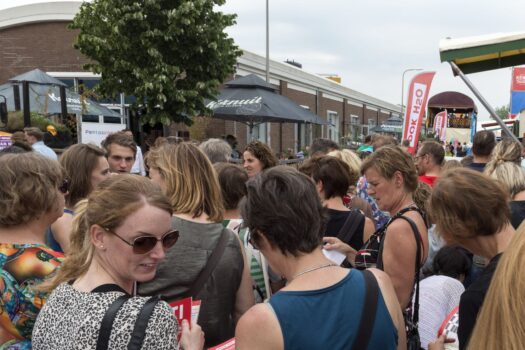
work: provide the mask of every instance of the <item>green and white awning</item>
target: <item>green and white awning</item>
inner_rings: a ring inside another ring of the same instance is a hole
[[[442,62],[454,62],[461,70],[464,74],[473,73],[525,64],[525,32],[501,34],[501,33],[482,36],[470,37],[455,39],[442,39],[439,44],[440,58]]]

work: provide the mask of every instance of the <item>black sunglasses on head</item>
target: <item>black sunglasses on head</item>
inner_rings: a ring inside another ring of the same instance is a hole
[[[145,254],[149,252],[154,249],[158,241],[161,241],[164,250],[171,248],[177,241],[179,237],[179,230],[171,230],[167,232],[159,239],[153,236],[141,236],[134,239],[131,243],[129,242],[113,231],[105,227],[104,230],[116,236],[124,242],[129,245],[133,248],[133,253],[138,254]]]
[[[70,185],[70,182],[68,178],[64,179],[62,183],[58,188],[60,192],[64,194],[68,193]]]

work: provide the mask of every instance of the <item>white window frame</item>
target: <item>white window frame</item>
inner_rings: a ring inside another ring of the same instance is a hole
[[[328,126],[327,124],[327,138],[338,143],[340,142],[340,118],[338,112],[329,110],[327,110],[327,120],[329,124]]]

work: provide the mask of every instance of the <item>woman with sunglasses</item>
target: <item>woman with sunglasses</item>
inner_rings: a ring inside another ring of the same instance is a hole
[[[52,274],[61,263],[63,255],[52,250],[44,244],[46,228],[62,215],[64,206],[64,192],[60,190],[63,182],[63,173],[58,163],[34,152],[20,154],[1,154],[0,159],[0,178],[2,183],[0,190],[0,349],[31,349],[31,335],[36,317],[47,297],[48,293],[34,289],[47,277]]]
[[[171,228],[171,206],[158,187],[145,178],[131,175],[113,176],[99,184],[98,188],[76,206],[69,254],[55,278],[41,288],[54,291],[38,317],[33,333],[33,348],[58,350],[75,349],[98,349],[97,344],[102,343],[108,349],[125,349],[139,327],[138,316],[150,300],[145,297],[135,297],[135,284],[153,279],[159,262],[165,257],[165,252],[177,242],[179,233]],[[169,305],[160,300],[154,306],[146,327],[141,349],[177,349],[177,322]],[[183,323],[181,342],[183,349],[202,349],[203,335],[199,325]],[[103,321],[114,307],[114,302],[123,296],[125,301],[118,310],[111,326],[110,321],[107,341],[103,341]]]
[[[66,174],[68,180],[63,188],[67,192],[66,197],[66,204],[64,210],[64,215],[52,224],[46,235],[46,242],[48,246],[57,251],[67,253],[69,248],[69,240],[72,228],[73,212],[74,206],[82,199],[86,198],[100,182],[107,178],[110,174],[108,162],[105,156],[105,151],[97,146],[89,144],[75,144],[67,149],[61,156],[59,160]]]
[[[173,210],[172,227],[180,231],[180,238],[178,243],[166,253],[167,257],[159,266],[156,278],[148,283],[142,283],[139,287],[140,294],[149,295],[161,294],[171,301],[189,296],[202,301],[198,321],[206,335],[206,347],[215,346],[233,337],[236,322],[245,311],[254,304],[249,266],[245,261],[244,251],[237,235],[229,229],[223,229],[222,223],[224,212],[217,175],[206,155],[195,146],[187,142],[176,145],[167,144],[151,150],[146,157],[151,179],[161,187],[170,200]],[[204,284],[199,288],[195,287],[201,272],[205,271],[211,255],[224,239],[226,240],[219,258],[205,278]]]

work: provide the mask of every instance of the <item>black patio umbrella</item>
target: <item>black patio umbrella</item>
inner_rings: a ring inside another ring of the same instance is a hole
[[[50,85],[30,84],[28,94],[30,107],[30,111],[38,113],[47,116],[61,114],[62,110],[62,99],[60,95],[59,87],[55,85]],[[120,117],[120,114],[90,99],[82,99],[80,95],[65,88],[65,104],[67,109],[67,113],[71,114],[94,115],[98,116],[100,115],[114,117]],[[6,96],[7,102],[7,108],[10,112],[16,110],[14,99],[15,101],[13,87],[14,83],[8,83],[0,86],[0,95]]]
[[[61,100],[61,112],[63,121],[64,123],[67,116],[66,95],[65,89],[67,85],[55,78],[50,76],[38,68],[9,79],[9,82],[17,84],[21,83],[23,88],[24,114],[24,126],[30,126],[30,109],[29,86],[30,84],[34,84],[48,86],[54,86],[58,87]],[[14,85],[13,92],[14,90],[15,100],[19,99],[19,94],[18,85]],[[18,100],[15,103],[18,109]]]
[[[277,122],[300,123],[329,124],[318,116],[287,98],[275,92],[275,88],[270,84],[266,82],[254,74],[252,74],[241,78],[227,82],[225,88],[221,91],[217,101],[211,101],[207,103],[207,107],[213,111],[213,117],[226,120],[231,120],[243,123],[249,126],[251,136],[254,126],[267,122]]]

